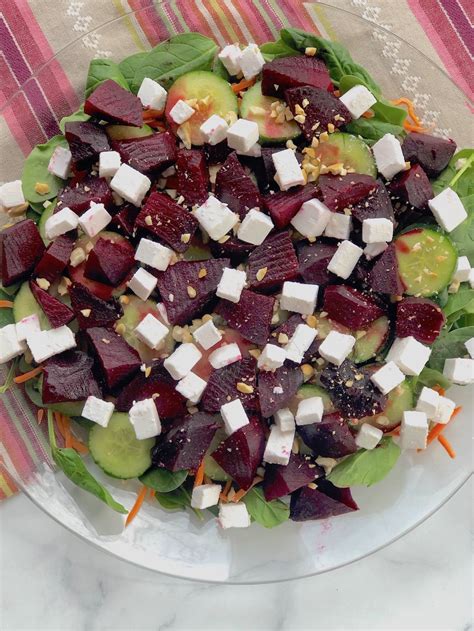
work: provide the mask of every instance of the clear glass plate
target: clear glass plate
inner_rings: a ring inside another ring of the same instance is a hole
[[[367,556],[405,534],[442,506],[472,474],[472,389],[455,387],[450,394],[464,410],[445,432],[457,451],[457,460],[451,460],[437,442],[422,454],[404,454],[388,478],[374,488],[354,488],[354,496],[361,510],[334,519],[300,524],[289,522],[273,530],[267,530],[255,525],[242,531],[220,532],[213,519],[201,523],[192,515],[182,512],[166,513],[154,502],[145,505],[131,526],[125,530],[123,517],[112,512],[91,496],[71,485],[65,477],[43,465],[25,481],[10,468],[9,472],[30,499],[54,519],[96,547],[129,562],[167,575],[210,582],[251,583],[275,582],[326,572]],[[305,3],[306,11],[314,18],[323,34],[334,36],[349,49],[355,60],[368,68],[389,99],[407,95],[415,102],[426,124],[433,123],[435,133],[454,138],[461,147],[472,144],[466,119],[466,98],[443,71],[418,50],[382,28],[346,11],[318,3]],[[57,106],[61,115],[69,114],[81,103],[88,64],[96,52],[90,43],[99,41],[115,60],[151,47],[130,37],[129,20],[148,17],[149,8],[115,19],[68,45],[46,64],[12,96],[2,111],[2,156],[10,155],[11,159],[2,161],[2,181],[17,177],[21,171],[21,156],[6,132],[9,117],[13,111],[24,129],[29,129],[31,115],[21,105],[26,102],[33,104],[35,81],[50,76],[61,66],[75,90]],[[130,507],[135,500],[137,485],[132,482],[110,481],[90,462],[91,469],[109,486],[117,500]],[[32,107],[34,116],[47,128],[51,112]],[[210,21],[219,24],[223,14],[208,7]],[[20,407],[25,419],[33,414],[26,404]],[[292,24],[292,15],[281,16],[285,26]],[[161,10],[166,12],[168,2],[160,3]],[[242,19],[252,20],[250,14]]]

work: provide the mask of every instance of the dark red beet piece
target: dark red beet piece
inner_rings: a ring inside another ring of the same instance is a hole
[[[329,317],[339,323],[351,329],[356,330],[366,329],[373,321],[382,316],[384,312],[376,302],[368,295],[356,289],[346,285],[331,285],[325,289],[324,296],[323,310],[327,312]]]
[[[439,335],[442,328],[445,322],[445,317],[441,309],[434,301],[424,298],[409,297],[397,303],[396,328],[396,333],[397,337],[405,337],[412,336],[420,342],[424,344],[432,344]]]
[[[346,422],[338,412],[324,415],[321,422],[297,427],[297,431],[306,445],[311,448],[316,455],[325,457],[338,458],[354,453],[358,449],[349,427]]]
[[[113,141],[112,148],[120,153],[123,162],[125,162],[135,169],[145,174],[152,175],[166,168],[175,162],[177,153],[175,137],[169,132],[156,133],[149,136],[118,141]]]
[[[407,203],[417,209],[423,210],[427,207],[428,201],[434,197],[432,186],[426,174],[420,165],[416,164],[408,170],[396,175],[389,185],[389,192],[395,197]]]
[[[362,222],[366,219],[381,218],[389,219],[393,224],[395,221],[392,203],[385,185],[379,180],[377,180],[375,189],[369,193],[369,195],[354,205],[352,211],[352,216],[356,218],[358,221]]]
[[[252,357],[246,357],[241,360],[223,368],[214,371],[209,378],[201,400],[201,406],[204,411],[211,412],[220,412],[220,408],[231,399],[239,398],[246,410],[257,410],[259,406],[258,401],[256,383],[256,360]],[[241,393],[236,387],[239,382],[246,383],[254,387],[254,393]]]
[[[100,152],[110,150],[109,140],[105,132],[104,128],[89,121],[74,121],[65,124],[65,136],[68,142],[74,164],[77,170],[87,169],[93,162],[97,160]]]
[[[110,224],[113,229],[128,237],[133,237],[134,225],[137,217],[141,209],[130,204],[124,204],[120,209],[113,217],[111,224]]]
[[[319,136],[322,132],[326,131],[330,122],[336,129],[350,122],[352,117],[349,111],[342,102],[325,89],[307,86],[292,88],[285,91],[285,99],[293,114],[295,114],[295,107],[297,104],[302,107],[303,101],[308,100],[308,105],[303,108],[305,112],[305,122],[299,124],[307,140],[311,141],[314,136]]]
[[[204,152],[207,164],[212,165],[220,164],[224,163],[228,155],[233,151],[228,145],[227,141],[223,139],[223,141],[215,145],[204,144]]]
[[[294,366],[292,367],[282,366],[273,372],[267,371],[261,371],[258,376],[258,389],[261,413],[264,418],[268,418],[280,409],[285,407],[295,394],[303,382],[303,377],[302,372],[299,367]]]
[[[210,415],[203,412],[198,412],[193,415],[189,415],[182,419],[177,419],[171,422],[167,431],[158,437],[156,445],[152,450],[152,461],[155,466],[162,467],[172,471],[185,470],[196,470],[200,464],[206,451],[209,447],[216,431],[220,426],[220,417],[216,415]]]
[[[72,308],[78,321],[79,328],[86,329],[93,327],[103,327],[111,325],[123,315],[123,311],[119,302],[113,298],[109,300],[104,300],[96,296],[85,286],[79,283],[74,283],[68,287]],[[90,311],[89,315],[85,315]]]
[[[36,300],[44,312],[52,327],[55,328],[65,325],[75,318],[74,312],[65,304],[41,288],[34,282],[30,280],[30,288]]]
[[[324,472],[322,468],[314,464],[310,457],[292,453],[287,466],[278,465],[267,465],[265,471],[265,475],[263,483],[264,496],[267,501],[271,501],[279,498],[291,493],[296,490],[322,476]]]
[[[294,279],[298,275],[299,265],[293,245],[287,231],[271,235],[260,245],[255,248],[249,256],[248,261],[248,279],[249,287],[255,290],[259,290],[266,291],[280,288],[285,281]],[[262,268],[267,268],[266,273],[262,280],[257,280],[257,274]]]
[[[228,240],[223,243],[219,243],[218,241],[210,240],[209,244],[212,255],[217,258],[224,257],[229,257],[231,261],[234,265],[237,265],[248,257],[251,252],[255,249],[254,245],[246,243],[231,235]]]
[[[413,164],[418,162],[430,178],[435,178],[445,169],[456,150],[456,144],[453,140],[437,137],[423,133],[410,132],[405,138],[402,144],[402,149],[405,159]]]
[[[218,172],[216,178],[215,189],[215,193],[219,200],[226,204],[243,219],[250,209],[261,206],[262,202],[259,190],[240,162],[235,151],[227,157],[225,162]]]
[[[171,324],[184,325],[201,313],[215,296],[215,292],[224,268],[230,265],[229,259],[211,259],[206,261],[194,262],[181,261],[170,267],[164,272],[157,273],[158,283],[157,285],[169,319]],[[189,297],[187,286],[193,287],[197,293],[195,298]],[[201,269],[206,269],[206,275],[200,278],[199,273]]]
[[[239,302],[236,304],[226,300],[221,300],[216,307],[215,312],[222,316],[227,322],[228,326],[236,330],[245,339],[256,344],[264,344],[267,339],[270,332],[271,321],[273,314],[274,298],[255,293],[248,290],[243,290]]]
[[[300,242],[297,247],[297,252],[299,263],[299,273],[305,282],[311,284],[317,284],[320,286],[324,286],[335,280],[336,276],[327,271],[327,267],[337,248],[336,244],[314,243]]]
[[[121,336],[110,330],[102,327],[94,327],[85,330],[85,336],[100,365],[102,377],[109,391],[114,391],[120,386],[128,382],[139,370],[142,362],[136,350],[129,345]]]
[[[288,191],[279,191],[275,193],[269,193],[263,197],[263,205],[268,211],[276,227],[280,229],[287,227],[300,209],[304,202],[316,197],[318,189],[312,184],[308,184],[304,186],[294,188]]]
[[[283,323],[271,332],[271,334],[268,339],[268,342],[276,344],[280,334],[284,334],[291,338],[299,324],[305,324],[305,320],[298,314],[293,314]],[[303,363],[308,363],[316,361],[319,357],[318,351],[321,341],[316,338],[304,354],[303,359]]]
[[[141,127],[143,124],[142,105],[140,100],[132,93],[119,85],[110,78],[100,84],[86,99],[84,107],[84,113],[95,116],[104,120],[115,122],[120,124]]]
[[[35,278],[44,278],[50,282],[52,282],[60,276],[68,264],[72,250],[74,246],[74,239],[66,235],[61,235],[49,244],[34,271]]]
[[[204,203],[208,197],[209,181],[209,174],[205,158],[203,151],[195,149],[181,149],[177,151],[176,168],[178,183],[177,192],[183,196],[187,204],[192,205]]]
[[[92,176],[88,176],[75,185],[67,186],[58,193],[58,203],[55,212],[67,206],[77,214],[81,215],[90,208],[91,202],[98,203],[103,203],[106,208],[109,208],[113,203],[112,193],[105,179]]]
[[[327,69],[323,61],[314,57],[299,55],[298,56],[278,58],[266,63],[262,69],[262,94],[269,96],[276,96],[283,99],[286,89],[306,86],[310,86],[323,89],[327,91],[332,91],[334,87],[332,83]]]
[[[364,199],[376,189],[377,185],[376,180],[370,176],[362,174],[351,174],[353,173],[342,176],[326,175],[321,175],[318,182],[321,192],[324,204],[334,211],[339,211],[354,204]]]
[[[306,486],[292,494],[290,506],[290,519],[297,522],[302,521],[323,519],[339,515],[358,510],[358,505],[354,502],[349,488],[339,489],[326,480],[320,480],[316,489]]]
[[[73,283],[78,283],[85,286],[93,295],[106,301],[112,297],[115,287],[89,279],[84,276],[85,262],[75,267],[69,265],[67,270],[70,278]]]
[[[118,240],[115,242],[101,236],[96,242],[87,259],[85,266],[85,275],[86,277],[115,287],[120,284],[133,268],[135,264],[135,250],[131,244],[126,240]]]
[[[138,215],[136,221],[136,226],[142,228],[164,242],[173,249],[179,252],[185,252],[190,244],[190,240],[196,231],[199,225],[197,219],[187,210],[171,199],[167,194],[155,191],[148,198]],[[180,238],[185,234],[191,235],[189,239],[186,243]]]
[[[378,260],[377,259],[368,276],[368,283],[373,291],[393,295],[402,295],[405,289],[398,272],[398,264],[394,245],[392,243],[384,252]]]
[[[243,490],[247,490],[251,485],[256,475],[257,469],[261,464],[265,446],[265,433],[259,417],[250,417],[248,424],[233,433],[221,443],[215,451],[211,454],[214,459],[231,478],[235,480]]]
[[[46,404],[74,401],[83,401],[89,396],[101,397],[101,391],[92,371],[93,359],[83,352],[78,350],[70,350],[55,356],[45,362],[43,368],[42,400]]]
[[[4,287],[9,286],[24,279],[28,278],[43,255],[45,248],[43,241],[36,225],[31,219],[25,219],[0,232],[0,252],[1,280]]]

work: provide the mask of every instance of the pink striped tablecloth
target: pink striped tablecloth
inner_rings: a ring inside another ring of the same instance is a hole
[[[0,129],[1,139],[9,144],[8,159],[2,155],[0,182],[17,177],[24,158],[36,144],[59,132],[58,122],[62,116],[76,109],[80,103],[71,79],[71,74],[58,59],[48,64],[46,72],[42,70],[45,64],[72,41],[79,38],[85,54],[77,58],[77,75],[84,77],[90,57],[110,57],[112,42],[94,30],[106,21],[140,10],[126,19],[130,50],[124,50],[122,56],[148,48],[176,33],[188,30],[197,31],[215,38],[219,44],[236,41],[266,41],[274,39],[279,29],[287,23],[331,37],[338,35],[325,25],[324,14],[315,9],[315,4],[298,0],[172,0],[156,4],[147,0],[29,0],[0,0],[0,44],[2,48],[0,59],[0,109],[5,107]],[[472,0],[333,0],[326,3],[351,11],[391,31],[412,43],[446,71],[468,97],[472,98],[474,41],[473,34],[474,4]],[[0,399],[0,492],[0,498],[10,497],[17,489],[12,477],[5,472],[5,464],[18,480],[25,479],[43,461],[49,462],[49,451],[43,427],[36,422],[36,413],[19,386],[8,390]],[[22,97],[9,104],[10,97],[34,74],[38,78],[29,82]],[[0,384],[6,379],[7,370],[4,366],[0,372]]]

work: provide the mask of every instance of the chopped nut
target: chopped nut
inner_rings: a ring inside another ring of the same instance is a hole
[[[37,278],[36,281],[37,285],[42,289],[46,291],[48,290],[51,284],[47,279],[43,278]]]
[[[254,392],[254,390],[253,386],[243,382],[238,382],[236,385],[237,390],[242,393],[249,394],[250,394]]]
[[[405,164],[405,166],[403,170],[406,171],[410,170],[411,166],[411,165],[410,161],[406,161]]]
[[[101,341],[105,344],[107,345],[110,344],[110,340],[106,338],[102,338]]]
[[[89,308],[84,309],[80,310],[80,312],[84,317],[88,318],[91,314],[91,309]]]
[[[145,221],[146,225],[151,226],[153,222],[152,219],[153,218],[149,215],[148,214],[145,218]]]
[[[299,114],[294,117],[294,120],[299,123],[304,124],[306,120],[306,116],[302,114]]]
[[[290,149],[296,150],[296,146],[294,142],[290,139],[286,141],[286,147]]]
[[[305,112],[302,106],[298,104],[295,105],[295,110],[296,114],[305,115]]]
[[[335,129],[335,127],[333,123],[328,123],[327,129],[329,133],[334,133]]]
[[[190,233],[183,233],[180,238],[181,242],[186,243],[187,243],[190,241],[191,235]]]
[[[121,295],[119,298],[120,303],[125,305],[129,304],[130,300],[129,296],[125,295]]]
[[[285,121],[285,117],[284,112],[281,112],[276,116],[275,121],[278,124],[283,124]],[[296,120],[296,117],[295,118]]]
[[[59,295],[63,296],[67,294],[68,292],[68,287],[72,284],[70,279],[66,277],[62,277],[58,285],[58,291]]]
[[[262,267],[264,268],[260,268],[256,273],[256,280],[259,281],[264,280],[262,279],[266,276],[268,269],[267,267]]]
[[[330,475],[329,474],[333,468],[337,465],[337,460],[333,458],[318,456],[316,459],[316,464],[322,466],[325,470],[326,475]]]
[[[320,122],[318,120],[311,128],[312,131],[315,131],[320,126]]]
[[[313,148],[317,148],[319,145],[319,139],[315,136],[314,136],[311,143],[311,147]]]
[[[150,376],[151,372],[151,366],[147,366],[144,373],[146,378],[148,378]]]
[[[289,340],[288,335],[284,333],[280,333],[278,336],[278,342],[281,344],[285,344],[289,342]]]
[[[82,263],[86,258],[86,252],[81,247],[77,247],[72,250],[70,257],[70,263],[72,267],[76,267]]]
[[[207,271],[204,267],[200,269],[198,273],[198,278],[203,278],[207,275]]]
[[[115,330],[117,334],[122,335],[126,332],[126,328],[124,324],[120,322],[115,326]]]
[[[40,195],[44,195],[50,192],[50,188],[48,184],[46,183],[40,182],[36,182],[34,188],[35,192],[39,194]]]
[[[350,380],[350,379],[345,382],[345,386],[349,388],[353,386],[353,380]]]
[[[258,349],[251,349],[248,351],[250,355],[256,359],[261,355],[261,351]]]
[[[196,290],[193,287],[189,285],[187,287],[187,292],[189,297],[191,298],[195,298],[197,294]]]
[[[321,133],[319,137],[320,142],[324,142],[328,140],[329,136],[328,132],[326,131],[325,131]]]
[[[8,209],[8,214],[12,217],[18,217],[24,215],[27,210],[29,205],[26,201],[25,203],[18,205]]]
[[[306,319],[306,324],[312,328],[316,328],[318,323],[318,322],[317,318],[313,315],[309,315]]]
[[[259,106],[252,106],[249,108],[249,112],[254,115],[261,116],[262,116],[266,115],[267,111],[263,108]]]
[[[154,400],[160,396],[160,395],[161,394],[156,392],[152,394],[151,398]]]
[[[304,98],[302,102],[302,107],[305,108],[309,105],[309,100],[306,98]]]
[[[315,47],[306,47],[305,50],[305,55],[308,56],[315,56],[317,53],[317,48]]]
[[[300,368],[303,373],[304,377],[308,379],[313,376],[314,372],[314,370],[311,365],[307,364],[302,364],[300,367]]]
[[[313,482],[312,482],[307,485],[309,489],[315,490],[317,489],[317,485]]]

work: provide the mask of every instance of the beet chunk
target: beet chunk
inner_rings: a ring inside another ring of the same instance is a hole
[[[86,329],[94,327],[110,326],[124,314],[120,303],[113,298],[107,301],[96,296],[85,286],[79,283],[73,283],[68,289],[71,300],[71,305],[79,324],[79,328]]]
[[[375,263],[368,275],[367,280],[368,284],[373,291],[393,295],[402,295],[405,289],[398,272],[398,264],[394,245],[392,243],[384,252]]]
[[[178,183],[177,189],[179,194],[183,196],[187,204],[192,205],[204,203],[208,197],[209,179],[209,174],[206,163],[204,154],[201,150],[193,149],[189,150],[185,149],[181,149],[177,151],[176,168]]]
[[[61,275],[68,264],[72,250],[74,246],[74,240],[66,235],[61,235],[49,244],[34,271],[35,277],[40,278],[44,278],[50,282],[54,281]]]
[[[136,226],[143,229],[164,242],[173,249],[179,252],[184,252],[189,247],[191,238],[197,230],[199,224],[196,218],[188,211],[172,200],[167,194],[155,191],[148,198],[138,215],[136,221]],[[180,238],[185,234],[191,235],[186,243]]]
[[[291,453],[288,465],[284,466],[280,465],[267,465],[265,471],[265,475],[263,483],[264,496],[267,501],[271,501],[287,495],[320,477],[324,474],[323,469],[312,462],[310,457]]]
[[[327,69],[323,61],[314,57],[300,55],[291,57],[277,58],[265,64],[262,69],[262,93],[267,96],[275,96],[283,99],[286,89],[306,86],[310,86],[328,91],[332,91],[334,87],[332,83]]]
[[[97,160],[100,152],[110,150],[108,138],[103,127],[88,121],[73,121],[65,124],[65,136],[68,142],[74,164],[77,170],[87,169],[93,162]]]
[[[309,142],[315,136],[319,136],[322,132],[327,131],[330,122],[336,129],[350,122],[352,117],[349,111],[342,102],[325,89],[307,86],[303,86],[289,89],[285,91],[285,99],[293,114],[297,114],[295,110],[296,105],[303,106],[303,101],[308,100],[307,106],[303,108],[305,113],[305,119],[303,123],[299,123],[304,135]]]
[[[248,280],[250,289],[265,291],[270,290],[279,289],[285,281],[294,279],[298,273],[299,265],[293,245],[287,231],[271,235],[260,245],[255,248],[249,256],[248,261]],[[260,269],[267,269],[265,276],[260,280],[257,279],[257,275]]]
[[[153,175],[166,168],[175,162],[177,155],[176,142],[174,136],[168,132],[158,133],[143,137],[124,140],[113,141],[112,148],[120,153],[123,162],[125,162],[135,169],[147,175]]]
[[[413,164],[415,163],[420,164],[423,169],[430,178],[435,178],[445,169],[456,150],[456,143],[450,139],[445,139],[422,133],[410,132],[405,138],[402,144],[402,149],[405,159]]]
[[[105,238],[100,237],[96,242],[92,250],[89,254],[85,267],[85,277],[111,285],[115,287],[121,283],[131,271],[135,264],[135,251],[132,245],[126,240],[120,240],[115,242]]]
[[[232,236],[223,243],[219,243],[218,241],[210,240],[209,244],[212,255],[218,258],[225,257],[229,257],[231,261],[234,265],[237,265],[248,257],[255,248],[253,244],[246,243],[233,236]]]
[[[25,279],[28,278],[43,255],[45,247],[37,227],[35,223],[29,219],[25,219],[0,232],[0,244],[1,278],[2,284],[6,287]]]
[[[263,205],[268,211],[276,227],[280,229],[287,227],[300,209],[303,203],[317,196],[318,189],[312,184],[308,184],[304,186],[294,188],[288,191],[279,191],[273,194],[269,193],[262,198]]]
[[[75,185],[67,186],[59,192],[58,197],[57,212],[67,206],[77,214],[81,215],[90,208],[90,203],[102,203],[107,208],[111,207],[113,199],[111,191],[105,179],[92,176],[87,176]]]
[[[110,78],[100,84],[88,97],[85,102],[84,109],[85,113],[105,120],[114,122],[125,125],[129,125],[139,127],[143,126],[142,106],[141,101],[133,94],[119,85]]]
[[[409,169],[395,176],[389,186],[390,193],[395,197],[420,210],[427,208],[428,201],[433,198],[434,194],[430,181],[420,165],[416,164]]]
[[[273,372],[269,371],[261,371],[258,376],[258,389],[261,413],[263,417],[267,418],[271,416],[280,409],[285,407],[303,383],[303,376],[299,366],[288,367],[282,366]]]
[[[65,304],[41,288],[34,282],[30,280],[30,288],[36,300],[44,312],[52,327],[55,328],[65,325],[74,319],[74,312]]]
[[[361,174],[351,174],[353,173],[342,176],[326,175],[321,175],[319,179],[319,184],[324,204],[334,211],[341,211],[345,208],[353,205],[365,198],[376,190],[377,185],[376,180],[370,176]]]
[[[113,229],[128,237],[132,237],[133,235],[135,222],[140,210],[139,208],[127,203],[120,207],[120,210],[113,217],[111,224],[110,224]]]
[[[381,180],[377,180],[375,188],[368,195],[353,206],[352,212],[352,216],[362,223],[366,219],[381,218],[385,218],[395,223],[393,208],[389,194],[384,184]]]
[[[42,399],[45,404],[85,400],[89,396],[101,397],[101,391],[93,373],[93,359],[83,352],[78,350],[70,350],[55,356],[45,362],[43,369]]]
[[[412,336],[420,342],[424,344],[432,344],[439,335],[442,328],[445,322],[445,317],[440,307],[434,301],[424,298],[409,297],[397,303],[396,328],[396,333],[397,337],[405,337]]]
[[[329,317],[339,323],[351,329],[355,330],[366,329],[375,320],[383,315],[384,313],[377,303],[368,295],[354,288],[344,285],[332,285],[327,287],[324,293],[324,297],[323,310],[327,312]]]
[[[274,298],[258,294],[248,290],[243,290],[239,302],[236,304],[226,300],[221,300],[216,307],[215,311],[227,321],[227,325],[239,332],[242,337],[256,344],[264,344],[267,339],[270,332],[271,321],[273,314]]]
[[[204,153],[207,165],[211,165],[222,164],[226,159],[229,154],[233,151],[228,145],[227,141],[223,140],[215,145],[204,144]]]
[[[235,152],[233,152],[227,158],[225,162],[218,172],[216,178],[215,189],[215,193],[219,200],[226,204],[243,219],[247,213],[251,208],[260,207],[262,203],[260,193],[257,186],[247,173],[241,164]]]
[[[239,398],[246,410],[257,410],[259,407],[256,385],[256,360],[252,357],[247,357],[230,365],[214,371],[209,377],[206,388],[202,396],[201,405],[203,410],[211,413],[220,412],[221,406],[227,403],[231,399]],[[254,387],[254,392],[250,393],[244,393],[239,391],[236,386],[240,381]]]
[[[335,244],[301,242],[297,246],[297,252],[299,263],[299,272],[305,283],[314,284],[321,286],[327,285],[336,279],[335,275],[328,271],[327,266],[338,248]]]
[[[357,451],[357,445],[348,425],[338,412],[324,415],[321,422],[297,427],[297,431],[306,445],[312,449],[315,454],[325,457],[339,458],[348,455]]]
[[[299,490],[292,494],[290,506],[290,519],[294,521],[302,521],[323,519],[339,515],[358,510],[358,505],[354,502],[349,488],[339,489],[326,480],[319,480],[317,489],[313,489],[307,486]]]
[[[220,426],[220,417],[216,415],[210,415],[203,412],[199,412],[193,415],[189,415],[184,418],[172,421],[167,431],[158,437],[156,444],[152,451],[152,461],[155,466],[165,468],[172,471],[185,470],[196,470],[202,460],[205,453],[209,447],[216,431]]]

